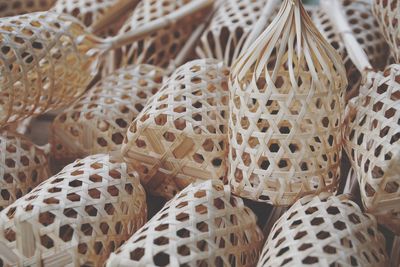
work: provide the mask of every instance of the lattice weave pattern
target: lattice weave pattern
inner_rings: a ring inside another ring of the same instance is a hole
[[[18,261],[27,264],[40,261],[44,266],[64,266],[71,262],[74,266],[102,266],[109,254],[117,248],[145,223],[147,210],[144,191],[135,175],[127,172],[126,164],[118,162],[108,156],[100,154],[76,161],[64,168],[61,172],[47,180],[24,197],[20,199],[0,213],[0,240],[14,253],[18,256]],[[5,249],[1,250],[0,257],[6,263]]]
[[[142,183],[150,193],[170,198],[180,190],[196,180],[217,179],[223,179],[226,172],[228,92],[227,82],[229,71],[222,63],[212,59],[192,61],[178,68],[166,82],[158,93],[150,100],[148,104],[129,128],[122,152],[126,161],[133,165],[139,172]]]
[[[255,1],[253,0],[234,0],[230,1],[223,1],[223,2],[216,12],[210,24],[202,35],[199,43],[196,48],[197,55],[201,58],[215,58],[223,61],[226,65],[230,66],[240,53],[247,36],[259,18],[262,10],[268,1],[268,0]]]
[[[400,17],[400,2],[397,0],[373,0],[373,11],[382,30],[386,40],[389,44],[391,46],[392,52],[396,59],[396,63],[400,63],[400,29],[399,25]]]
[[[388,266],[388,260],[385,250],[385,241],[383,236],[378,230],[375,218],[371,215],[362,213],[356,203],[349,200],[344,196],[334,197],[324,193],[318,196],[307,196],[296,202],[275,224],[268,238],[257,266],[372,266]]]
[[[30,13],[40,11],[46,11],[50,9],[52,7],[56,0],[3,0],[0,4],[0,17],[4,17],[20,15],[27,13]]]
[[[49,177],[50,175],[47,158],[43,151],[39,149],[28,139],[16,133],[5,131],[0,131],[0,211],[30,191],[40,183]]]
[[[157,214],[108,259],[107,267],[138,266],[242,266],[254,266],[257,261],[262,244],[263,236],[261,231],[256,224],[256,218],[250,209],[244,206],[242,199],[232,195],[228,186],[224,186],[220,181],[212,180],[196,185],[190,185],[177,195]]]
[[[95,39],[84,30],[83,26],[72,17],[51,12],[39,12],[21,16],[3,18],[0,22],[0,82],[1,86],[0,93],[0,125],[8,122],[12,122],[34,114],[39,114],[53,108],[57,108],[68,105],[71,101],[76,99],[86,88],[91,79],[96,61]]]
[[[339,177],[339,171],[341,148],[341,114],[344,108],[343,90],[347,86],[345,69],[339,56],[318,32],[300,1],[285,0],[277,17],[265,31],[235,63],[232,68],[230,84],[230,151],[229,155],[230,167],[229,179],[235,193],[243,197],[271,203],[275,205],[290,205],[303,195],[327,190],[334,191]],[[299,26],[302,31],[297,31]]]
[[[383,73],[369,72],[365,83],[361,89],[361,95],[349,103],[348,115],[345,133],[345,147],[359,180],[362,199],[367,211],[377,216],[380,222],[386,225],[400,235],[400,208],[399,204],[400,198],[400,95],[400,65],[390,65]]]
[[[111,151],[120,149],[127,130],[130,124],[144,107],[150,97],[157,93],[162,84],[164,73],[162,69],[149,65],[132,65],[132,66],[120,69],[114,73],[102,79],[72,106],[61,113],[57,116],[52,125],[52,135],[51,140],[53,155],[56,159],[76,158],[98,153],[105,153]]]
[[[368,58],[373,67],[380,69],[385,68],[388,55],[387,51],[388,47],[382,35],[377,22],[371,11],[371,3],[364,0],[341,0],[342,7],[348,23],[355,37],[368,56]],[[346,68],[348,81],[348,86],[347,91],[351,91],[359,87],[362,79],[361,74],[351,61],[341,39],[340,33],[336,28],[334,23],[330,20],[328,16],[321,7],[314,12],[312,17],[313,21],[320,32],[337,51],[338,51],[342,58]]]

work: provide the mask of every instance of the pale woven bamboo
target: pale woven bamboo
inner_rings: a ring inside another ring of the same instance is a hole
[[[193,60],[178,68],[164,84],[160,91],[154,96],[129,128],[122,150],[125,160],[139,172],[141,181],[149,193],[169,198],[188,185],[196,180],[217,179],[225,179],[226,171],[228,98],[228,70],[223,63],[213,59]]]
[[[2,210],[19,198],[23,196],[29,192],[40,183],[49,177],[50,175],[47,158],[44,152],[38,148],[29,140],[22,135],[7,131],[0,130],[0,210]]]
[[[235,193],[243,197],[278,205],[291,205],[304,194],[316,194],[322,191],[335,191],[339,174],[341,147],[341,117],[344,107],[344,90],[347,85],[345,69],[339,55],[318,32],[299,0],[284,0],[278,15],[270,25],[233,65],[230,84],[231,97],[229,126],[230,130],[230,170],[228,177]]]
[[[126,165],[115,160],[106,155],[99,154],[78,160],[64,168],[61,172],[47,180],[24,197],[20,199],[0,213],[0,257],[4,264],[24,266],[70,266],[102,266],[109,255],[145,223],[147,210],[146,206],[145,193],[136,176],[131,173],[127,173]]]
[[[56,0],[0,0],[0,17],[4,17],[20,15],[33,12],[42,11],[46,11],[50,9],[54,4]]]
[[[396,63],[400,63],[400,27],[399,23],[400,19],[400,2],[397,0],[373,0],[373,12],[382,30],[386,40],[389,44],[391,46],[392,52],[396,59]]]
[[[134,65],[118,70],[114,73],[104,78],[100,81],[75,103],[70,107],[59,114],[52,123],[52,132],[50,141],[52,149],[52,155],[57,159],[74,159],[98,153],[104,153],[120,149],[127,130],[130,124],[142,110],[150,97],[157,93],[162,84],[164,73],[162,69],[149,65]]]
[[[322,193],[318,196],[306,196],[295,203],[275,224],[268,238],[257,266],[322,266],[387,266],[388,260],[385,250],[385,241],[383,236],[378,230],[375,218],[371,215],[361,212],[359,207],[345,196],[329,196],[329,193]]]
[[[376,20],[373,15],[371,9],[371,2],[367,0],[341,0],[343,11],[353,34],[357,41],[367,54],[369,60],[373,67],[380,69],[385,68],[388,56],[388,47],[382,35]],[[346,68],[348,81],[348,86],[347,91],[352,93],[354,95],[347,95],[347,98],[351,98],[357,95],[362,78],[360,71],[354,65],[349,57],[344,44],[341,38],[341,32],[335,27],[335,23],[331,21],[328,14],[322,8],[318,8],[313,14],[312,18],[316,26],[321,33],[336,50],[338,51],[342,58]]]
[[[362,199],[367,211],[377,216],[379,222],[385,224],[395,233],[400,234],[400,155],[400,65],[390,65],[384,72],[369,72],[360,90],[360,96],[349,102],[348,115],[345,132],[345,147],[359,180]]]
[[[229,67],[239,55],[245,43],[246,39],[260,17],[263,13],[263,9],[265,5],[274,0],[263,0],[259,1],[245,0],[233,0],[231,1],[222,1],[222,4],[218,8],[209,25],[202,35],[200,41],[196,47],[196,54],[201,58],[213,58],[221,60]],[[272,22],[273,17],[277,14],[278,8],[270,6],[269,14],[267,22],[268,23]]]
[[[124,245],[111,255],[107,263],[106,267],[141,266],[242,266],[254,266],[257,262],[263,239],[263,235],[256,223],[256,217],[250,209],[244,206],[242,199],[231,195],[229,187],[216,180],[212,180],[195,185],[190,185],[173,198],[170,202],[145,225],[130,238]]]

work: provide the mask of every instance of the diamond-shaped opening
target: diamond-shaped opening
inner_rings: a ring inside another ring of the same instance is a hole
[[[57,187],[53,187],[49,189],[48,190],[49,193],[55,193],[63,191],[62,190],[62,189]]]
[[[294,238],[294,240],[296,240],[300,239],[308,234],[307,233],[306,231],[300,231],[298,232],[297,233]]]
[[[161,224],[156,227],[155,228],[156,231],[163,231],[168,229],[169,227],[169,225],[167,224]]]
[[[78,180],[74,180],[70,182],[69,181],[69,186],[72,187],[80,187],[82,185],[82,181]]]
[[[74,230],[70,225],[64,225],[60,227],[59,232],[59,237],[65,242],[71,241],[73,236]]]
[[[100,229],[102,233],[106,235],[108,233],[109,229],[109,225],[107,223],[103,222],[101,223],[100,224]]]
[[[390,193],[395,193],[397,192],[399,188],[399,184],[395,181],[390,181],[392,182],[388,182],[385,187],[385,192]]]
[[[82,233],[86,236],[91,236],[93,231],[93,227],[88,223],[85,223],[81,225],[81,229]]]
[[[98,162],[94,162],[96,163],[93,163],[89,166],[93,169],[99,169],[103,168],[103,164]]]
[[[316,236],[317,236],[317,238],[322,240],[327,238],[331,236],[329,232],[323,231],[319,231],[321,232],[318,232]]]
[[[177,231],[177,236],[182,238],[186,238],[190,237],[190,232],[185,228],[183,228]]]
[[[156,266],[165,266],[169,265],[170,261],[169,255],[163,252],[159,252],[153,257],[153,261]]]
[[[290,227],[292,228],[296,228],[298,226],[302,224],[302,220],[300,219],[293,221]]]
[[[336,254],[337,251],[335,247],[329,245],[325,245],[323,248],[324,252],[328,254]]]
[[[182,212],[177,215],[176,216],[176,220],[182,222],[189,220],[189,214],[185,213],[186,212]]]
[[[118,145],[122,144],[123,140],[124,140],[124,136],[120,133],[116,133],[112,134],[112,140],[114,143]]]
[[[48,249],[52,248],[53,246],[54,248],[54,242],[48,235],[44,235],[40,237],[40,239],[41,245]]]
[[[86,206],[85,209],[86,213],[90,216],[94,216],[93,217],[97,216],[97,211],[98,213],[97,209],[92,205],[88,205],[90,206]]]
[[[310,243],[304,243],[298,247],[299,252],[300,251],[304,251],[314,246]]]
[[[144,256],[145,252],[145,249],[143,248],[137,248],[131,252],[130,253],[130,259],[133,261],[140,261],[140,259]]]
[[[396,113],[396,109],[392,108],[388,109],[385,113],[385,117],[388,119],[392,118]]]
[[[169,243],[169,239],[166,237],[162,236],[160,237],[159,237],[153,240],[153,242],[154,244],[159,246],[164,245],[170,244]]]
[[[47,226],[53,223],[55,219],[55,215],[52,213],[48,211],[47,212],[43,212],[39,214],[39,221],[42,225]]]
[[[312,214],[317,211],[318,211],[318,208],[314,207],[310,207],[304,212],[307,214]]]
[[[325,222],[323,218],[321,217],[316,217],[312,219],[310,223],[314,226],[319,225]]]
[[[276,255],[278,257],[282,256],[282,255],[288,251],[289,251],[289,247],[284,247],[280,249]]]
[[[194,196],[196,198],[202,198],[206,196],[207,195],[205,190],[200,190],[196,192],[195,191]]]
[[[102,176],[101,176],[98,174],[93,174],[89,176],[89,180],[96,183],[101,182],[102,182]]]
[[[318,258],[316,257],[310,256],[306,256],[308,257],[305,257],[302,261],[303,264],[315,264],[319,262]]]
[[[50,204],[59,204],[60,201],[57,199],[53,197],[49,197],[51,198],[47,198],[42,201],[46,204],[52,205]]]

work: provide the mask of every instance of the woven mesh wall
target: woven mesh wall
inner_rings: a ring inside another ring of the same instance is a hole
[[[0,1],[0,17],[4,17],[13,16],[40,11],[46,11],[50,9],[52,7],[56,0],[4,0]]]

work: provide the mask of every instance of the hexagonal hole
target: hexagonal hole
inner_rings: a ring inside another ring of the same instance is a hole
[[[140,259],[144,256],[145,250],[144,248],[137,248],[131,252],[130,253],[130,259],[134,261],[140,261]]]
[[[190,236],[190,231],[189,231],[185,228],[183,228],[177,231],[177,236],[181,238],[189,238]]]
[[[69,186],[72,187],[78,187],[82,186],[82,181],[78,180],[74,180],[70,182],[69,181]]]
[[[53,246],[54,248],[54,242],[48,235],[44,235],[40,237],[40,241],[42,246],[48,249],[52,248]]]
[[[77,213],[74,209],[70,208],[66,208],[68,209],[64,209],[63,213],[64,215],[65,216],[69,218],[77,218]]]
[[[64,242],[68,242],[72,240],[73,232],[74,234],[74,229],[69,225],[64,225],[60,227],[59,232],[59,236]]]
[[[39,214],[39,221],[43,226],[47,226],[53,223],[55,219],[55,215],[52,213],[48,211],[47,212],[43,212]]]
[[[112,136],[112,140],[115,144],[119,145],[123,143],[124,137],[121,133],[114,133]]]
[[[82,233],[86,236],[91,236],[93,232],[93,227],[88,223],[83,224],[81,225],[81,229]]]
[[[316,217],[312,219],[310,223],[315,226],[315,225],[319,225],[325,222],[323,218],[321,217]]]
[[[154,264],[157,266],[165,266],[169,265],[170,261],[169,255],[163,252],[158,252],[153,258]]]
[[[161,236],[162,237],[159,237],[153,240],[153,242],[154,244],[159,246],[164,245],[170,244],[169,243],[169,239],[165,237]]]
[[[388,182],[385,187],[385,192],[390,193],[395,193],[397,192],[399,188],[399,184],[395,181],[390,181],[392,182]]]
[[[88,205],[90,206],[86,206],[85,209],[86,213],[90,216],[94,216],[93,217],[97,216],[97,211],[98,213],[97,209],[92,205]]]

